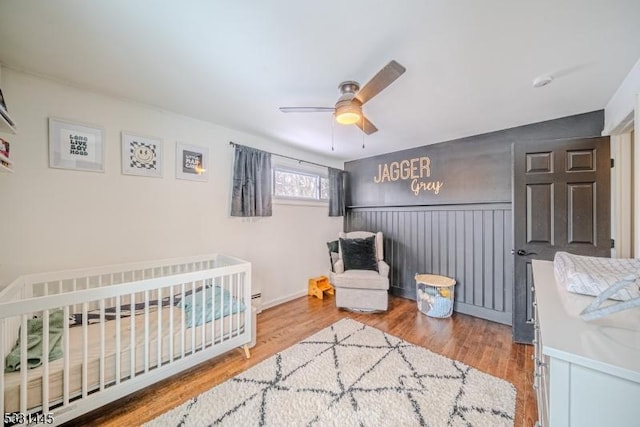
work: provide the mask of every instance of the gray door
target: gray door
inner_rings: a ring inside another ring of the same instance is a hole
[[[582,255],[609,257],[611,248],[610,231],[610,152],[608,137],[513,143],[514,178],[513,184],[514,245],[514,272],[515,276],[513,322],[513,337],[516,342],[531,342],[533,338],[533,305],[531,259],[553,260],[556,251],[565,251]]]

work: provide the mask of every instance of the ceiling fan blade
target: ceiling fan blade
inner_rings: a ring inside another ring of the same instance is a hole
[[[279,107],[280,111],[284,113],[303,113],[324,112],[334,112],[336,108],[332,107]]]
[[[356,97],[363,104],[374,97],[392,83],[406,71],[406,68],[394,60],[392,60],[385,66],[368,82],[357,92]]]
[[[362,116],[364,120],[361,120],[355,123],[365,134],[369,135],[378,131],[378,130],[375,125],[368,120],[365,116]]]

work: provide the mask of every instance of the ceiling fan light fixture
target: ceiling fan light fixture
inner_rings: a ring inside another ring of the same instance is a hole
[[[294,112],[333,112],[336,122],[345,125],[350,125],[355,124],[366,136],[378,131],[377,127],[362,113],[362,106],[390,85],[404,73],[406,69],[396,61],[392,60],[379,71],[361,88],[359,83],[352,80],[344,81],[337,87],[340,95],[334,107],[280,107],[280,111],[285,113]],[[332,132],[334,123],[332,120]]]
[[[344,125],[350,125],[359,122],[362,118],[362,114],[361,107],[356,105],[350,104],[345,105],[341,105],[336,108],[335,117],[337,122]]]

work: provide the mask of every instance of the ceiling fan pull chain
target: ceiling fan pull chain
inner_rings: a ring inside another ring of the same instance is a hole
[[[334,144],[334,131],[335,121],[333,118],[331,121],[331,150],[334,151],[335,151]],[[334,115],[335,117],[335,114]]]
[[[364,115],[362,115],[362,130],[363,128],[362,137],[362,149],[365,149],[365,141],[364,143],[365,138],[365,134],[364,129],[365,129],[364,125],[365,121]]]

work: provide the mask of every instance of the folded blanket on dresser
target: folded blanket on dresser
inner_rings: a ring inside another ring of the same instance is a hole
[[[575,255],[564,252],[557,252],[554,259],[554,271],[557,283],[565,287],[568,291],[581,294],[596,296],[617,282],[631,276],[640,277],[640,259],[607,258]],[[627,300],[640,297],[640,292],[638,286],[628,286],[614,294],[611,298],[618,300]],[[636,285],[640,282],[636,279]]]

